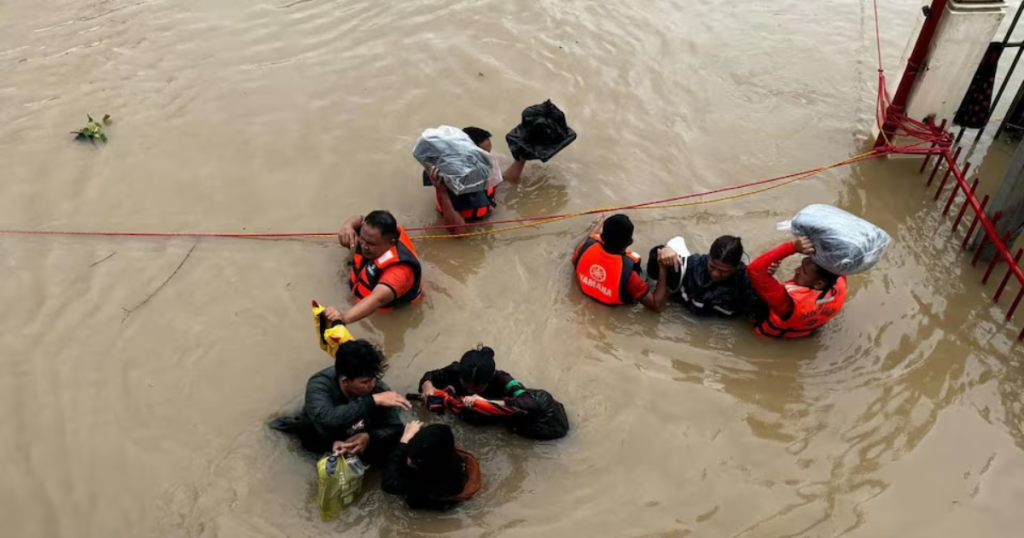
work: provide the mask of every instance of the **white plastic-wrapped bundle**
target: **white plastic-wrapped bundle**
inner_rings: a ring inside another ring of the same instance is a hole
[[[891,240],[886,232],[868,221],[832,206],[823,204],[815,204],[806,207],[796,214],[792,221],[780,223],[779,229],[791,229],[794,235],[808,237],[816,248],[812,258],[821,267],[835,274],[846,275],[863,272],[877,264]]]
[[[492,163],[488,153],[481,149],[459,128],[447,126],[424,130],[413,151],[413,157],[425,167],[436,166],[442,179],[452,194],[459,195],[483,191],[488,188],[488,180],[492,173]]]

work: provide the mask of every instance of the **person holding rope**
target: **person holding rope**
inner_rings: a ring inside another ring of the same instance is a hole
[[[667,279],[666,264],[671,263],[666,256],[666,262],[659,261],[658,275],[655,287],[652,291],[644,276],[640,255],[626,249],[633,243],[634,226],[625,214],[615,214],[610,217],[601,219],[595,224],[588,237],[581,242],[572,255],[572,261],[575,269],[577,282],[584,294],[603,304],[610,305],[629,305],[639,303],[652,310],[659,311],[666,302]]]
[[[389,311],[397,307],[417,301],[422,297],[421,287],[422,269],[417,252],[411,240],[390,212],[383,210],[376,210],[365,216],[356,215],[345,222],[338,234],[339,243],[353,252],[349,281],[357,303],[343,314],[332,308],[327,309],[327,318],[349,324],[363,319],[378,311]]]
[[[466,222],[478,221],[487,216],[496,205],[496,186],[504,181],[518,183],[525,165],[525,160],[516,160],[502,173],[495,157],[490,153],[492,149],[491,133],[483,129],[470,126],[462,130],[481,149],[488,153],[492,164],[492,172],[485,191],[459,195],[452,194],[441,179],[435,167],[423,171],[424,184],[432,184],[435,189],[436,210],[442,214],[449,233],[456,234],[464,233]]]
[[[821,267],[809,256],[816,251],[811,240],[805,237],[799,237],[791,242],[783,243],[754,260],[747,269],[753,290],[767,305],[766,311],[755,317],[755,332],[760,335],[782,338],[797,338],[809,336],[839,313],[845,302],[847,287],[847,277],[834,274]],[[805,255],[790,281],[784,284],[776,280],[773,276],[782,260],[797,253]]]

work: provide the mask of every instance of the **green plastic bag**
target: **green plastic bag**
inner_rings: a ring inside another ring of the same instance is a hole
[[[357,456],[342,457],[331,455],[327,455],[319,460],[317,464],[320,515],[323,521],[329,521],[337,518],[344,509],[353,504],[358,493],[361,488],[365,467]]]

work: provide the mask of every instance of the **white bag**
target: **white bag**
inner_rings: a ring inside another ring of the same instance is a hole
[[[891,240],[890,236],[882,229],[867,221],[833,206],[822,204],[814,204],[803,209],[790,221],[779,223],[778,230],[791,229],[795,236],[804,236],[810,239],[815,249],[812,259],[821,267],[837,275],[846,275],[858,273],[868,270],[878,263]]]
[[[440,176],[452,194],[459,195],[485,191],[488,187],[488,180],[492,173],[492,164],[489,154],[480,148],[459,128],[447,126],[424,130],[413,150],[413,156],[424,168],[437,167]]]

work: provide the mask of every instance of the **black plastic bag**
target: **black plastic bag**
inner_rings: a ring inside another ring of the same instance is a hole
[[[522,122],[505,136],[513,157],[517,160],[539,160],[545,163],[574,141],[578,135],[567,125],[564,113],[548,99],[544,103],[527,107],[522,113]]]
[[[538,413],[531,413],[510,423],[510,428],[513,433],[527,438],[539,440],[551,440],[563,437],[567,434],[570,428],[569,422],[563,405],[554,398],[549,392],[538,389],[527,389],[528,393],[532,396],[540,409]]]

